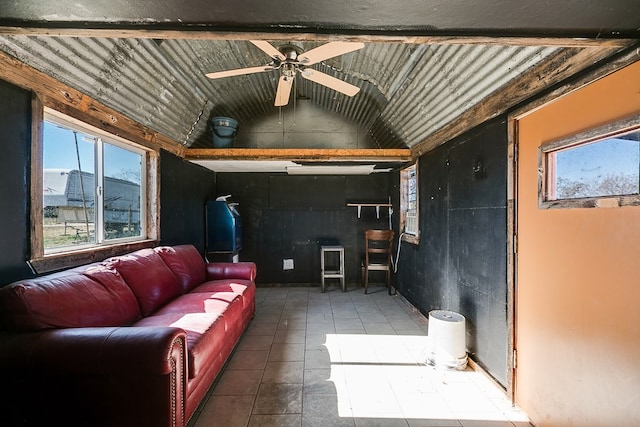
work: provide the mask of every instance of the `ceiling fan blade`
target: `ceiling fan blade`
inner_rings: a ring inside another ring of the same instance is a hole
[[[302,77],[309,80],[320,84],[342,93],[348,96],[353,96],[359,92],[360,88],[326,74],[313,69],[306,69],[301,72]]]
[[[298,57],[298,60],[305,65],[312,65],[324,60],[358,50],[364,47],[364,43],[358,42],[330,42],[305,52]]]
[[[281,60],[285,59],[284,55],[277,49],[267,41],[259,40],[251,40],[249,41],[268,55],[273,58],[277,58]]]
[[[278,84],[274,106],[284,106],[288,104],[292,87],[293,81],[294,79],[290,77],[281,76]]]
[[[262,72],[271,71],[273,70],[273,67],[267,66],[256,66],[258,67],[253,67],[229,70],[209,73],[205,74],[205,76],[211,79],[215,79],[227,77],[243,75]]]

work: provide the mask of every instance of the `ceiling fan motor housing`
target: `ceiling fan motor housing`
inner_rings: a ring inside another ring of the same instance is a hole
[[[285,58],[285,61],[289,62],[290,61],[297,61],[298,53],[293,47],[288,46],[284,47],[281,51]]]

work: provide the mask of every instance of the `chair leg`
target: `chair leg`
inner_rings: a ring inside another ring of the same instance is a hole
[[[364,282],[365,292],[363,293],[367,294],[368,288],[368,269],[365,265],[364,272]]]
[[[394,290],[393,294],[391,291],[391,274],[390,270],[387,270],[387,277],[388,289],[389,295],[395,295],[398,293]]]
[[[386,271],[386,283],[388,290],[389,295],[391,295],[391,291],[390,276],[390,271],[388,268]]]

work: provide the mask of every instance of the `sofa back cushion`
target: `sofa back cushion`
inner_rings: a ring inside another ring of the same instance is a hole
[[[152,313],[158,308],[177,296],[182,292],[176,277],[163,261],[161,257],[152,249],[144,249],[125,255],[114,257],[104,261],[104,265],[118,271],[137,298],[142,315],[146,316]]]
[[[180,245],[171,247],[164,246],[155,248],[155,250],[160,256],[168,267],[173,271],[184,293],[203,283],[206,279],[206,266],[202,257],[196,248],[192,245]]]
[[[3,327],[13,331],[29,331],[56,328],[118,326],[131,324],[140,318],[140,313],[135,296],[119,274],[98,264],[88,265],[63,272],[17,282],[0,289],[0,312],[3,318]]]

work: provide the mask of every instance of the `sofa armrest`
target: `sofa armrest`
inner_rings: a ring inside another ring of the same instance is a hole
[[[12,391],[11,396],[0,401],[0,412],[10,425],[112,426],[134,427],[142,425],[172,427],[185,425],[186,381],[186,334],[182,329],[167,327],[100,327],[51,330],[17,334],[0,334],[0,365],[5,367],[0,374],[0,380],[7,389]]]
[[[207,263],[207,276],[208,280],[233,279],[240,279],[252,281],[255,281],[257,268],[255,262],[240,262],[234,263],[218,262]]]
[[[17,368],[55,373],[106,375],[130,373],[152,375],[167,375],[175,369],[175,358],[184,358],[186,343],[186,334],[181,328],[155,327],[90,327],[81,328],[56,329],[29,333],[7,334],[0,337],[0,364]]]

